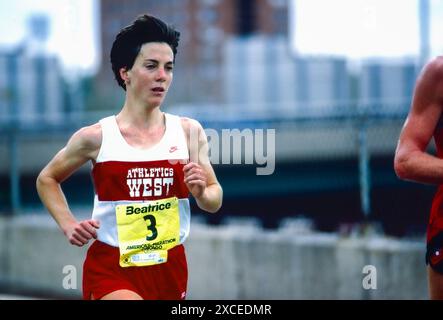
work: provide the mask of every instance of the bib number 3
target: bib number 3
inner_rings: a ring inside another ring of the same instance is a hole
[[[151,215],[147,215],[142,218],[147,222],[148,222],[147,229],[151,234],[151,235],[146,236],[146,240],[149,241],[155,240],[156,239],[158,235],[158,231],[156,228],[156,221],[155,216]]]
[[[116,215],[120,254],[120,266],[124,267],[153,265],[163,263],[167,261],[168,251],[180,243],[180,227],[179,202],[177,197],[163,199],[138,203],[122,204],[116,206]]]

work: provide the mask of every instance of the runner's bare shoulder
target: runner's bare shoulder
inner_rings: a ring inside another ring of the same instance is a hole
[[[443,56],[437,56],[428,62],[424,67],[422,71],[420,76],[422,80],[428,83],[432,83],[439,86],[443,84]]]
[[[198,132],[203,129],[201,124],[196,120],[191,118],[185,117],[180,117],[182,126],[187,136],[189,137],[191,129],[192,130],[197,130],[197,132]]]
[[[73,135],[67,145],[70,146],[75,150],[88,155],[90,158],[95,160],[97,156],[101,146],[102,138],[102,131],[100,123],[95,123],[95,124],[88,126],[83,127],[73,134]]]

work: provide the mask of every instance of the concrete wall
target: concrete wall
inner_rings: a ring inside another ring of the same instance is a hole
[[[352,237],[341,237],[335,234],[323,234],[299,231],[295,228],[288,227],[273,231],[266,231],[253,225],[231,225],[214,227],[193,223],[190,237],[186,243],[189,271],[188,299],[427,299],[426,269],[424,263],[424,241],[403,241],[372,236],[364,238]],[[13,291],[24,290],[40,291],[64,298],[79,298],[81,294],[81,272],[86,249],[70,246],[53,221],[46,215],[25,215],[20,217],[0,219],[0,281],[2,287]],[[66,265],[73,265],[77,271],[77,289],[63,289],[63,279],[69,274],[62,271]],[[364,276],[363,267],[370,264],[377,269],[371,284],[376,284],[376,289],[364,289],[362,283]]]

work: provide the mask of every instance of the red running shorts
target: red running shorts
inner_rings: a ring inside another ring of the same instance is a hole
[[[130,290],[140,295],[143,299],[150,300],[178,300],[185,299],[186,294],[188,274],[186,257],[183,245],[179,245],[173,248],[168,251],[168,262],[156,265],[141,267],[128,267],[122,268],[119,264],[119,248],[108,245],[97,240],[89,247],[83,267],[83,299],[87,300],[94,299],[100,299],[104,296],[114,291],[123,289]]]

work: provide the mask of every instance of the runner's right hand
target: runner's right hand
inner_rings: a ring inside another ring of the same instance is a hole
[[[92,238],[97,239],[97,234],[96,229],[100,228],[99,220],[88,219],[90,220],[85,220],[78,222],[74,222],[66,229],[65,234],[71,244],[75,245],[80,247],[88,243]]]

